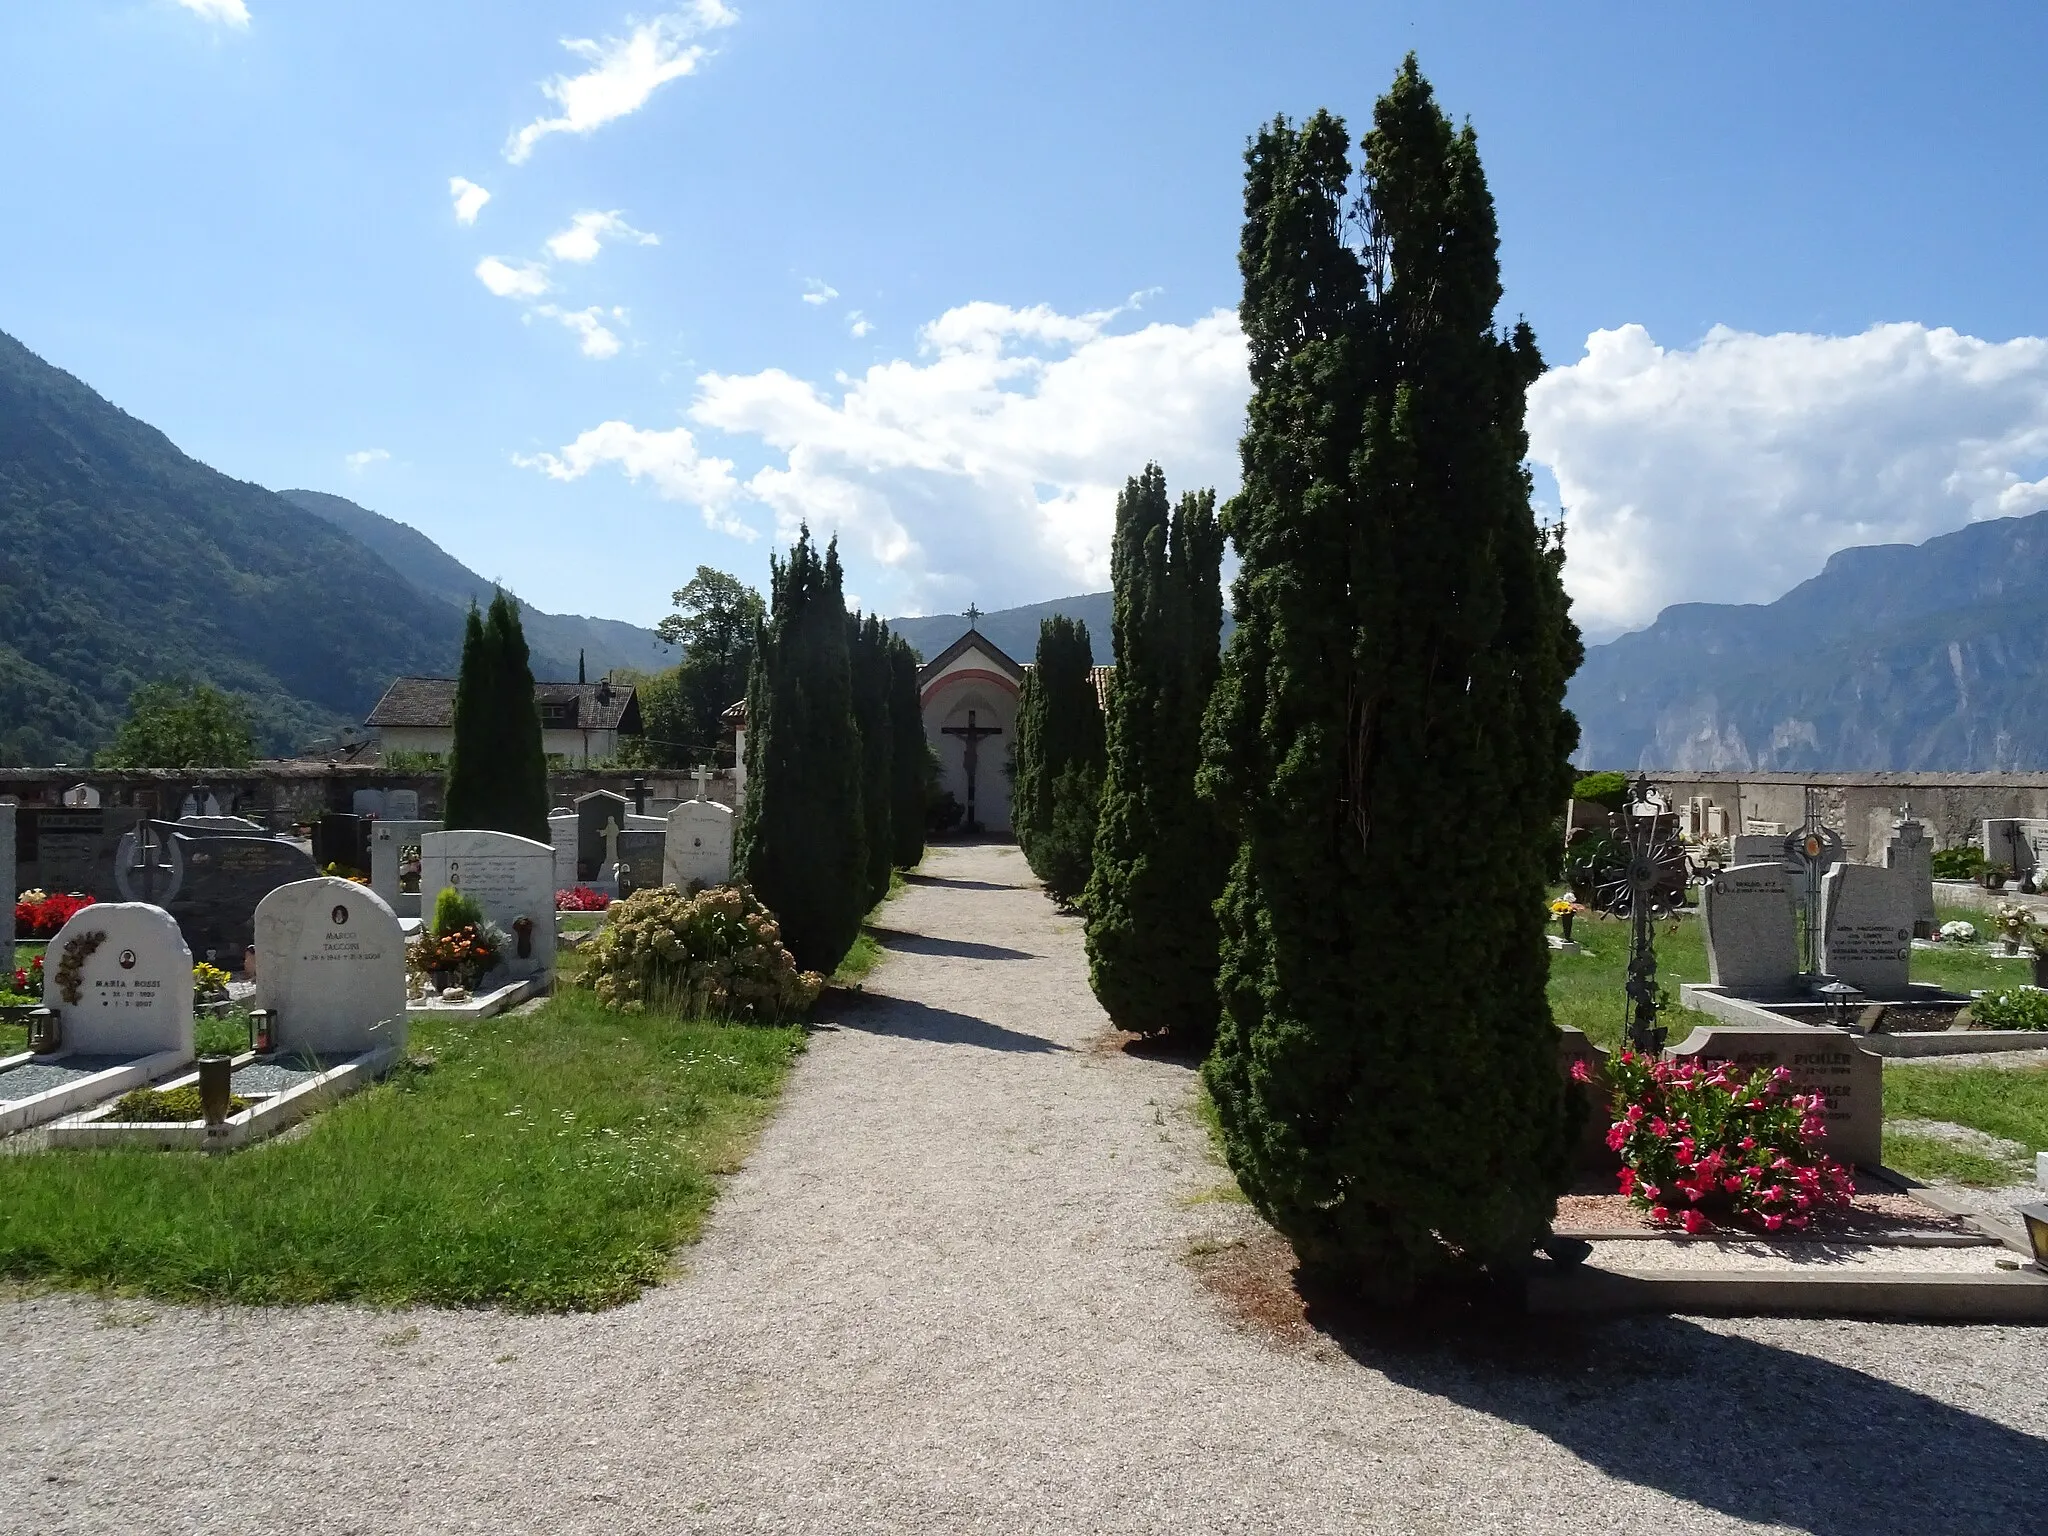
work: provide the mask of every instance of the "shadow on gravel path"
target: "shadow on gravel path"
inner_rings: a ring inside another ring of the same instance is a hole
[[[1064,1053],[1071,1048],[1051,1039],[1011,1029],[980,1018],[910,1000],[870,993],[856,1006],[842,1006],[830,1022],[840,1028],[855,1032],[948,1044],[968,1045],[1001,1052]]]
[[[993,944],[937,937],[890,928],[871,926],[867,930],[888,950],[950,958],[1015,961],[1043,958],[1030,952]]]

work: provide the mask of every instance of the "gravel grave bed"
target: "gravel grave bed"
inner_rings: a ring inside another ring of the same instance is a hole
[[[2048,1401],[2038,1387],[2048,1339],[2040,1330],[1801,1320],[1337,1319],[1303,1303],[1284,1247],[1234,1192],[1196,1115],[1193,1066],[1117,1047],[1088,987],[1079,919],[1054,912],[1011,845],[942,845],[883,916],[888,954],[860,994],[833,994],[777,1112],[672,1281],[608,1313],[537,1317],[490,1310],[190,1309],[142,1299],[30,1294],[0,1300],[0,1529],[30,1531],[1095,1533],[1800,1531],[1846,1536],[2023,1531],[2048,1499]]]
[[[33,1061],[0,1074],[0,1102],[18,1101],[120,1066],[137,1059],[128,1055],[85,1056],[74,1055],[47,1062]]]
[[[1580,1235],[1635,1234],[1676,1242],[1732,1239],[1790,1245],[1806,1242],[1841,1242],[1879,1243],[1900,1237],[1977,1235],[1965,1218],[1935,1209],[1907,1194],[1864,1188],[1855,1195],[1848,1210],[1823,1212],[1805,1231],[1762,1235],[1743,1228],[1728,1228],[1691,1238],[1674,1224],[1658,1223],[1632,1205],[1627,1197],[1614,1193],[1568,1195],[1560,1199],[1555,1225],[1559,1231]]]

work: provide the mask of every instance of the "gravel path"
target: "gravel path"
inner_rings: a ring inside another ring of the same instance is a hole
[[[210,1312],[56,1297],[0,1304],[0,1530],[13,1531],[1664,1531],[1794,1530],[1845,1536],[2038,1529],[2048,1500],[2048,1335],[2028,1330],[1787,1321],[1543,1324],[1518,1341],[1275,1340],[1240,1322],[1187,1259],[1255,1232],[1244,1207],[1217,1202],[1186,1067],[1105,1049],[1073,919],[1056,917],[1008,847],[939,850],[923,880],[887,909],[892,956],[797,1067],[785,1102],[676,1282],[609,1314],[558,1318],[342,1308]]]

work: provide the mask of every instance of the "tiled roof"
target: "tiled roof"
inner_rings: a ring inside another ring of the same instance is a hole
[[[1095,690],[1099,707],[1106,713],[1109,706],[1111,686],[1115,669],[1113,665],[1099,665],[1090,668],[1090,680]],[[1027,662],[1022,665],[1022,670],[1027,673],[1035,672],[1036,662]]]
[[[534,695],[548,729],[615,730],[631,735],[640,734],[641,726],[634,687],[601,683],[535,683]],[[364,722],[371,727],[451,728],[457,680],[452,678],[402,677],[395,679]]]

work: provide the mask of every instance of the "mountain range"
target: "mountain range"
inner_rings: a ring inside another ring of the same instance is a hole
[[[2048,767],[2048,648],[2048,511],[1973,524],[1917,545],[1864,546],[1836,552],[1817,575],[1768,605],[1683,604],[1665,609],[1651,626],[1589,649],[1567,697],[1581,724],[1580,765],[1605,769],[1796,771],[1842,769],[2005,771]]]
[[[415,532],[337,498],[319,497],[315,507],[220,473],[182,453],[164,434],[115,407],[74,377],[0,332],[0,766],[84,761],[114,734],[136,685],[159,680],[206,681],[248,700],[263,752],[286,753],[342,724],[361,721],[394,675],[453,673],[467,602],[491,587]],[[652,632],[610,622],[528,612],[537,676],[573,679],[580,649],[592,667],[664,665],[670,651]]]
[[[394,675],[453,673],[466,607],[493,587],[416,530],[332,494],[271,490],[219,474],[5,334],[0,334],[0,766],[83,761],[113,735],[137,684],[171,678],[209,682],[249,700],[264,751],[283,754],[364,716]],[[2048,768],[2048,614],[2048,511],[1977,523],[1921,544],[1859,547],[1834,554],[1820,573],[1770,604],[1671,606],[1646,628],[1590,648],[1567,697],[1581,724],[1580,764],[1594,768],[1992,771]],[[677,657],[652,631],[621,622],[522,608],[537,677],[554,681],[621,668],[651,672]],[[1040,621],[1057,612],[1086,622],[1098,662],[1111,662],[1111,594],[1085,594],[978,615],[978,630],[1021,663],[1034,655]],[[967,629],[964,614],[897,618],[891,626],[929,659]]]

